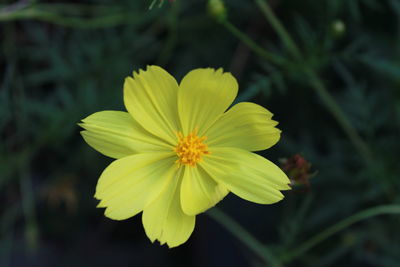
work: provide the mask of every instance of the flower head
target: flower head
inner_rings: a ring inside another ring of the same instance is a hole
[[[124,103],[128,112],[118,111],[103,111],[95,113],[82,120],[81,127],[86,129],[80,133],[88,144],[103,154],[116,159],[102,173],[97,185],[95,197],[100,200],[98,207],[106,208],[105,216],[117,220],[127,219],[141,212],[145,232],[152,242],[156,240],[173,248],[185,242],[194,230],[195,216],[214,206],[230,192],[246,200],[262,204],[272,204],[284,198],[280,191],[290,189],[288,177],[275,164],[252,152],[266,149],[274,145],[280,139],[280,130],[276,129],[277,122],[273,121],[271,112],[258,105],[245,102],[236,104],[227,111],[237,94],[238,85],[234,77],[229,73],[224,73],[222,69],[196,69],[188,73],[179,85],[173,77],[160,67],[150,66],[144,71],[134,72],[132,77],[126,78],[124,86]]]

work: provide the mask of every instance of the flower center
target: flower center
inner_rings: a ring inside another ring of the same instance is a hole
[[[185,138],[181,132],[177,132],[178,140],[178,145],[176,146],[175,151],[180,158],[175,162],[179,162],[178,163],[195,167],[197,162],[201,160],[202,155],[209,154],[208,148],[207,144],[202,143],[208,138],[204,136],[202,137],[197,136],[197,128],[187,136]]]

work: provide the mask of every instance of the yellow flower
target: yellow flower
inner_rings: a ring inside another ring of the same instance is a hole
[[[105,155],[116,159],[102,173],[96,188],[95,198],[100,200],[98,207],[106,208],[105,216],[115,220],[125,220],[143,211],[142,219],[146,234],[152,242],[156,240],[173,248],[187,241],[194,229],[196,215],[214,206],[230,192],[246,200],[262,204],[270,204],[281,200],[283,196],[280,191],[290,189],[288,177],[273,163],[258,155],[250,152],[267,149],[275,144],[280,138],[280,131],[275,127],[278,122],[271,120],[272,114],[261,106],[245,102],[237,104],[226,111],[237,95],[238,85],[234,77],[229,73],[224,73],[222,69],[196,69],[188,73],[179,85],[173,77],[160,67],[150,65],[146,71],[133,72],[133,77],[127,77],[124,86],[124,103],[128,112],[118,111],[103,111],[95,113],[82,120],[81,126],[85,129],[81,133],[86,142],[95,149]]]

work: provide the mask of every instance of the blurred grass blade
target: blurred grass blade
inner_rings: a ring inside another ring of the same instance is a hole
[[[270,7],[265,0],[255,0],[256,3],[271,25],[275,30],[290,53],[296,58],[300,58],[300,51],[288,32],[287,32],[285,28],[279,20],[275,15]]]
[[[400,205],[383,205],[364,210],[346,218],[316,235],[312,237],[303,243],[299,245],[293,250],[283,254],[282,259],[285,262],[289,262],[299,257],[308,251],[312,248],[324,241],[333,235],[343,230],[356,223],[370,218],[375,216],[389,214],[400,214]]]
[[[241,241],[245,245],[263,260],[268,266],[277,267],[282,266],[278,259],[274,256],[266,246],[261,243],[245,229],[241,226],[235,221],[219,209],[214,207],[205,213],[211,217],[219,223],[227,230]]]

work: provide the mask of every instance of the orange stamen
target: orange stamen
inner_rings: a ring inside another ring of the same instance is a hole
[[[190,166],[195,167],[197,162],[201,161],[202,155],[211,154],[208,150],[208,146],[203,142],[208,138],[204,136],[202,137],[197,136],[198,129],[197,128],[187,136],[185,138],[181,132],[177,133],[178,140],[178,144],[175,149],[175,151],[179,157],[177,163]]]

